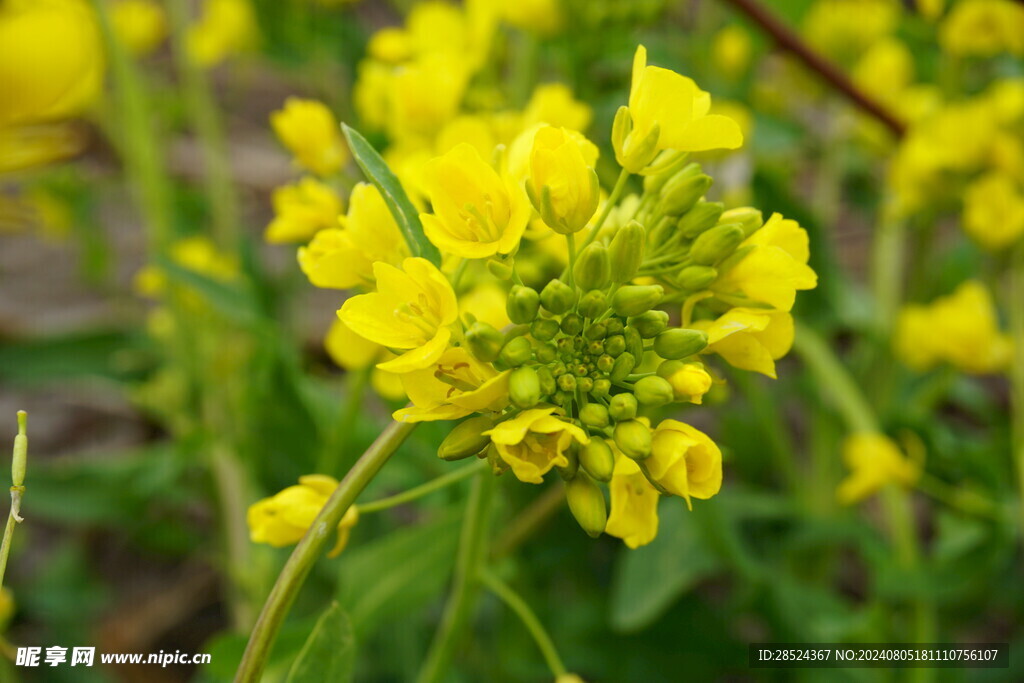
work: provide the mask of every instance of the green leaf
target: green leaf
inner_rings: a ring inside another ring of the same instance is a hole
[[[680,595],[694,586],[702,579],[718,570],[721,561],[705,544],[703,537],[682,501],[669,499],[659,506],[659,535],[649,545],[633,550],[624,549],[619,556],[612,585],[610,618],[612,627],[620,631],[634,631],[642,629],[658,618]]]
[[[22,339],[0,340],[0,380],[29,384],[41,384],[49,381],[101,376],[119,380],[138,379],[153,365],[153,359],[144,336],[125,330],[88,330],[64,335]]]
[[[321,616],[295,661],[287,679],[287,683],[318,683],[322,681],[342,682],[351,680],[354,662],[355,641],[350,619],[337,602],[333,602]]]
[[[343,131],[355,160],[365,175],[379,190],[398,225],[410,249],[411,255],[422,257],[439,266],[441,261],[439,251],[426,237],[421,224],[418,211],[409,199],[397,178],[374,148],[359,132],[345,124],[342,124]]]

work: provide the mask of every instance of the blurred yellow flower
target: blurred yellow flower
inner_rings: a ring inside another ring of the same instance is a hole
[[[613,129],[613,143],[618,161],[622,167],[633,173],[640,173],[660,150],[701,151],[717,149],[735,149],[742,145],[742,135],[737,124],[726,116],[707,114],[711,104],[710,95],[699,88],[693,80],[667,69],[646,65],[646,49],[642,45],[637,48],[634,60],[628,108],[628,124],[617,122],[618,136]],[[621,113],[616,119],[626,116]]]
[[[719,492],[722,481],[722,458],[720,449],[707,435],[691,426],[676,420],[669,419],[661,422],[653,433],[651,445],[651,455],[642,462],[652,480],[669,493],[683,498],[692,510],[691,496],[700,499],[708,499]]]
[[[729,78],[739,78],[747,69],[751,60],[752,45],[750,36],[746,29],[737,24],[729,24],[718,31],[714,36],[711,50],[713,63],[720,72]]]
[[[253,47],[258,37],[258,28],[252,6],[248,0],[205,0],[199,20],[189,26],[186,36],[186,48],[190,59],[196,64],[203,67],[213,67],[231,56],[247,51]]]
[[[315,234],[311,242],[298,250],[298,263],[314,287],[346,289],[360,285],[372,287],[375,280],[373,264],[378,261],[398,266],[409,254],[408,247],[380,192],[373,186],[366,183],[358,183],[351,192],[347,214],[337,219],[341,227],[321,230]]]
[[[289,97],[281,110],[274,111],[270,116],[271,123],[280,141],[293,155],[297,164],[320,176],[328,176],[340,170],[348,160],[349,154],[343,139],[338,121],[327,107],[319,101]]]
[[[263,543],[276,547],[283,547],[297,543],[305,534],[338,485],[338,480],[326,475],[314,474],[300,477],[298,485],[288,487],[271,497],[260,500],[249,507],[247,517],[252,542]],[[358,523],[359,514],[356,505],[351,505],[337,527],[338,535],[334,548],[328,553],[329,557],[337,556],[347,544],[351,530]]]
[[[580,444],[589,443],[589,437],[583,429],[555,414],[558,409],[552,406],[523,410],[514,418],[503,422],[482,434],[489,435],[499,455],[510,467],[519,480],[528,483],[542,483],[542,477],[554,467],[566,467],[569,463],[565,454],[574,440]]]
[[[811,7],[804,19],[802,32],[812,46],[844,64],[850,64],[872,45],[894,31],[900,15],[899,4],[888,0],[818,0]]]
[[[1009,366],[1013,344],[1010,338],[999,331],[997,314],[989,292],[981,282],[970,280],[963,283],[950,295],[938,298],[928,305],[908,305],[900,312],[894,342],[898,356],[913,369],[923,371],[945,361],[967,373],[982,374],[1000,372]]]
[[[542,36],[550,36],[555,34],[563,28],[564,22],[564,15],[560,0],[517,0],[513,2],[506,1],[500,2],[501,18],[510,25],[523,30],[534,32]]]
[[[895,443],[883,434],[871,432],[849,434],[843,445],[843,458],[846,465],[852,472],[839,484],[836,494],[839,501],[844,504],[852,504],[860,501],[877,492],[888,484],[896,484],[904,486],[913,486],[920,476],[920,466],[906,458]]]
[[[397,67],[394,71],[387,86],[387,122],[389,134],[399,139],[420,136],[432,136],[458,113],[469,78],[465,62],[454,55],[446,53],[432,53]]]
[[[954,4],[940,28],[939,41],[943,49],[955,55],[990,57],[1006,52],[1016,55],[1024,55],[1024,6],[1010,0],[963,0]]]
[[[890,108],[899,109],[905,90],[913,84],[915,72],[913,55],[903,42],[894,38],[885,38],[873,44],[858,61],[854,67],[851,75],[854,82],[859,88]]]
[[[965,232],[985,248],[994,250],[1008,247],[1019,239],[1024,232],[1024,193],[1009,175],[998,171],[994,171],[982,176],[967,187],[964,196],[963,225]]]
[[[147,55],[157,49],[167,36],[168,30],[166,13],[162,5],[154,0],[117,0],[110,5],[109,11],[112,27],[119,41],[128,51],[137,56]]]
[[[772,378],[776,378],[775,360],[783,357],[791,348],[794,336],[793,318],[788,312],[765,309],[734,307],[713,321],[696,321],[693,326],[698,329],[704,329],[708,334],[708,346],[705,353],[716,353],[736,368],[758,372]]]
[[[449,326],[457,320],[458,313],[456,297],[447,279],[435,266],[424,258],[405,258],[401,269],[379,261],[372,264],[378,291],[353,297],[345,301],[338,315],[353,331],[369,340],[390,348],[406,351],[394,359],[378,365],[381,370],[399,373],[425,368],[436,362],[447,348],[452,332]]]
[[[592,110],[589,105],[574,98],[571,88],[562,83],[549,83],[539,85],[535,88],[522,114],[522,127],[527,128],[540,122],[556,127],[563,127],[571,130],[586,131],[592,119]]]
[[[426,236],[444,252],[467,258],[484,258],[499,253],[510,253],[516,249],[531,214],[531,208],[524,191],[512,183],[511,179],[501,177],[497,171],[481,159],[477,151],[464,142],[442,156],[432,160],[426,170],[426,184],[434,214],[420,214]]]
[[[220,251],[209,237],[200,235],[180,239],[169,248],[169,257],[177,265],[209,278],[223,282],[230,282],[239,276],[240,271],[236,260]],[[135,288],[141,295],[157,299],[167,291],[167,274],[157,265],[146,265],[135,276]]]
[[[489,364],[482,363],[461,347],[448,348],[433,364],[421,369],[402,374],[400,378],[405,391],[413,405],[396,411],[392,416],[397,422],[414,422],[458,419],[476,412],[500,411],[508,405],[508,371],[498,372]]]
[[[609,485],[611,502],[605,533],[622,539],[628,547],[634,549],[649,543],[656,537],[658,529],[658,519],[657,508],[660,497],[658,492],[647,479],[635,461],[617,452],[612,479]]]
[[[335,318],[324,339],[324,347],[331,359],[339,366],[350,372],[362,370],[374,363],[385,361],[395,357],[393,353],[381,346],[367,340],[351,331],[340,319]],[[399,376],[383,371],[378,368],[373,368],[371,376],[371,385],[378,394],[389,400],[403,400],[406,396]]]
[[[265,231],[265,239],[271,243],[290,243],[308,240],[320,230],[336,226],[342,210],[342,202],[333,189],[311,177],[304,177],[297,183],[276,188],[272,197],[275,216]]]
[[[471,315],[477,320],[484,322],[499,330],[510,324],[506,308],[507,291],[493,282],[486,282],[459,296],[459,309],[462,316]]]
[[[526,187],[532,203],[544,221],[551,229],[563,234],[574,233],[585,227],[597,209],[600,193],[599,181],[593,167],[598,153],[594,145],[574,131],[546,126],[536,132],[530,157],[530,174]]]

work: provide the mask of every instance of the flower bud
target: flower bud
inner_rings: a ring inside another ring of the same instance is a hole
[[[556,279],[549,281],[540,294],[541,303],[546,310],[557,315],[567,312],[572,307],[575,302],[575,294],[574,290],[561,280]]]
[[[654,351],[663,358],[671,360],[677,360],[697,353],[704,349],[708,343],[707,333],[701,330],[685,328],[673,328],[663,332],[654,339]]]
[[[625,325],[621,319],[616,317],[611,317],[604,321],[609,336],[621,334],[623,333]]]
[[[546,366],[540,366],[535,369],[539,379],[541,392],[542,396],[549,396],[555,393],[557,386],[555,378],[551,369]]]
[[[584,331],[584,338],[589,341],[605,339],[607,332],[606,325],[602,322],[596,322],[598,323],[593,323],[586,327]]]
[[[607,286],[610,274],[610,263],[608,249],[601,243],[592,243],[582,250],[577,259],[573,271],[576,284],[583,290],[589,290],[602,289]]]
[[[641,337],[646,339],[655,337],[667,328],[669,319],[669,315],[667,312],[658,310],[650,310],[628,320],[629,326],[635,329]]]
[[[576,377],[568,372],[557,377],[556,383],[559,389],[565,392],[574,392],[576,388]]]
[[[591,290],[582,297],[579,304],[579,311],[584,317],[593,319],[598,317],[607,310],[607,300],[603,291],[599,290]]]
[[[530,330],[533,337],[540,341],[550,341],[556,336],[560,328],[559,322],[552,319],[537,319],[532,324]]]
[[[711,186],[712,180],[710,176],[702,174],[682,179],[673,186],[664,188],[656,209],[656,214],[661,215],[679,216],[691,210]]]
[[[677,226],[677,230],[684,238],[693,239],[716,224],[724,210],[724,204],[717,202],[699,202],[679,219]]]
[[[505,460],[501,457],[495,446],[492,444],[487,448],[485,456],[491,468],[492,474],[495,476],[500,476],[506,472],[509,468],[509,466]]]
[[[614,359],[624,352],[626,347],[624,335],[619,334],[605,338],[605,353]]]
[[[604,495],[600,487],[585,473],[578,473],[572,480],[566,483],[566,497],[571,512],[583,530],[592,538],[596,538],[603,533],[607,520],[607,513]]]
[[[630,393],[621,393],[611,397],[609,404],[609,413],[612,418],[618,421],[632,420],[636,416],[638,408],[638,403],[634,395]]]
[[[569,313],[563,317],[560,328],[563,333],[570,336],[578,335],[583,330],[583,321],[582,317],[575,313]]]
[[[596,397],[607,397],[611,388],[611,382],[605,378],[599,378],[594,380],[593,387],[590,393]]]
[[[517,406],[524,409],[531,408],[539,402],[541,397],[541,388],[540,379],[536,370],[529,366],[523,366],[514,370],[509,376],[509,395],[513,403]]]
[[[634,394],[640,404],[655,407],[667,404],[673,401],[674,396],[671,384],[665,379],[656,375],[641,378],[634,384]]]
[[[725,225],[719,225],[707,230],[698,236],[691,247],[689,255],[692,261],[699,265],[711,265],[723,259],[733,252],[744,238],[743,229],[737,224],[729,224]]]
[[[610,374],[610,379],[614,382],[623,381],[632,372],[636,362],[635,357],[632,353],[624,352],[616,358]]]
[[[641,422],[634,419],[617,422],[614,432],[614,440],[620,451],[628,457],[637,460],[647,458],[651,452],[652,435],[650,428]]]
[[[577,386],[580,391],[585,394],[590,392],[593,387],[593,380],[589,377],[586,376],[577,378]]]
[[[657,146],[660,135],[660,125],[656,122],[651,126],[645,136],[641,138],[634,134],[631,115],[628,107],[622,105],[617,112],[613,123],[612,140],[617,162],[623,168],[631,173],[639,173],[649,164],[653,161],[658,152]]]
[[[598,403],[589,403],[580,409],[579,416],[580,421],[587,426],[601,429],[609,425],[609,415],[607,409],[602,405]]]
[[[18,434],[15,436],[12,457],[12,483],[14,487],[21,487],[24,483],[27,465],[28,440],[27,433],[27,412],[21,409],[17,413]],[[13,515],[16,520],[20,520],[18,509],[12,509]]]
[[[626,351],[631,354],[638,364],[642,359],[644,354],[644,347],[643,340],[637,331],[631,327],[627,327],[624,331],[624,337],[626,344]]]
[[[695,163],[686,164],[690,153],[673,150],[665,150],[658,160],[659,171],[646,176],[643,180],[643,189],[645,193],[657,194],[664,187],[669,184],[678,176],[696,175],[702,171],[700,165]]]
[[[702,290],[712,283],[718,277],[718,272],[713,266],[691,265],[682,269],[676,277],[676,282],[681,289],[692,291]]]
[[[711,389],[713,381],[710,375],[700,363],[682,363],[679,368],[674,368],[668,376],[663,375],[672,387],[675,400],[680,401],[688,401],[695,404],[701,404],[703,395]],[[678,363],[678,361],[667,361],[671,363]]]
[[[643,226],[635,221],[631,221],[617,230],[608,249],[610,260],[610,276],[612,282],[620,284],[630,281],[635,275],[642,264],[646,240],[646,232]]]
[[[466,332],[466,342],[472,354],[478,359],[484,362],[491,362],[497,359],[504,343],[504,335],[492,326],[481,321],[475,321]]]
[[[511,279],[513,272],[514,260],[508,256],[505,260],[489,259],[487,262],[487,270],[498,279],[504,281]]]
[[[535,347],[534,351],[536,359],[539,363],[544,364],[550,363],[556,359],[557,355],[557,350],[554,345],[547,343],[541,343]]]
[[[763,215],[760,210],[750,207],[738,207],[726,211],[722,213],[718,221],[719,224],[725,224],[734,223],[739,224],[744,233],[745,237],[748,237],[759,229],[763,224]]]
[[[610,481],[614,467],[614,455],[606,440],[602,437],[592,436],[590,440],[581,450],[579,454],[580,463],[584,470],[596,480],[605,482]]]
[[[585,148],[592,149],[596,158],[596,148],[579,133],[549,126],[545,126],[536,131],[530,156],[530,175],[525,184],[527,195],[544,222],[555,231],[562,234],[574,233],[584,228],[595,212],[599,202],[600,189],[597,175],[588,163]]]
[[[513,323],[520,324],[530,323],[535,320],[539,309],[540,297],[536,290],[520,285],[514,285],[509,291],[506,304],[506,310],[509,318]]]
[[[508,341],[499,353],[499,357],[502,362],[509,367],[518,367],[530,360],[532,353],[532,348],[528,338],[521,336],[517,336]]]
[[[493,429],[494,423],[490,418],[482,416],[475,416],[463,421],[454,427],[441,443],[438,449],[438,456],[442,459],[448,461],[458,460],[478,454],[491,443],[490,437],[481,433]]]
[[[557,467],[557,471],[563,480],[569,481],[576,477],[579,467],[578,446],[574,440],[570,446],[564,451],[564,455],[568,461],[568,465]]]
[[[626,285],[618,289],[613,295],[611,301],[612,308],[617,315],[626,317],[639,315],[651,309],[661,301],[665,290],[659,285]]]

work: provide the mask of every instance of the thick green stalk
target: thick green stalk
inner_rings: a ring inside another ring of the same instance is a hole
[[[1008,306],[1013,353],[1012,364],[1010,369],[1013,407],[1012,419],[1013,433],[1013,458],[1017,471],[1021,510],[1021,534],[1024,539],[1024,240],[1017,244],[1013,254],[1009,278]]]
[[[275,639],[292,604],[314,564],[323,553],[333,531],[359,495],[418,424],[392,422],[366,451],[343,479],[287,561],[270,593],[253,630],[235,678],[235,683],[256,683],[260,680]]]
[[[451,660],[452,652],[461,633],[468,614],[478,591],[479,571],[487,552],[486,538],[488,533],[491,502],[495,476],[486,470],[477,475],[468,502],[462,526],[451,591],[442,616],[442,620],[417,679],[418,683],[434,683],[442,678]]]

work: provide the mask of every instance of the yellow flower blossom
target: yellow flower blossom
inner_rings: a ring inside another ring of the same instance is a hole
[[[467,258],[484,258],[499,253],[509,253],[515,250],[530,217],[531,209],[524,191],[514,185],[510,178],[500,176],[498,172],[483,160],[474,148],[464,142],[446,154],[431,161],[426,170],[428,192],[434,214],[420,214],[426,236],[443,252]]]
[[[661,422],[653,433],[650,457],[644,460],[643,464],[652,480],[669,493],[683,498],[692,510],[691,496],[700,499],[708,499],[719,492],[722,481],[722,457],[720,449],[707,435],[691,426],[676,420],[668,419]]]
[[[412,55],[413,46],[407,32],[403,29],[395,27],[386,27],[376,32],[371,36],[367,45],[367,53],[372,59],[391,64],[396,64],[409,59]]]
[[[574,440],[580,444],[589,443],[589,437],[583,429],[555,414],[558,409],[552,406],[525,410],[482,434],[489,435],[503,461],[507,463],[520,481],[531,483],[542,483],[542,477],[554,467],[563,467],[569,464],[565,453]]]
[[[266,229],[265,238],[269,243],[290,243],[308,240],[320,230],[336,226],[342,210],[342,203],[333,189],[311,177],[305,177],[295,184],[283,186],[275,189],[272,198],[275,216]]]
[[[761,373],[772,378],[777,378],[775,361],[787,354],[792,345],[794,336],[794,325],[792,316],[787,312],[762,309],[734,307],[713,321],[699,321],[693,324],[695,328],[704,329],[708,334],[708,346],[705,353],[716,353],[734,367]]]
[[[996,171],[986,174],[968,186],[964,194],[963,225],[965,232],[985,248],[995,250],[1010,246],[1024,234],[1024,194],[1016,183],[1007,174]]]
[[[476,412],[498,412],[509,404],[508,389],[508,371],[498,372],[491,366],[477,360],[462,347],[454,347],[445,351],[433,364],[421,369],[402,374],[400,378],[405,391],[413,405],[396,411],[393,416],[397,422],[414,422],[458,419]]]
[[[167,18],[163,7],[154,0],[117,0],[110,5],[110,20],[114,31],[121,44],[134,55],[139,56],[148,55],[161,45],[167,34]]]
[[[327,107],[320,101],[288,97],[282,110],[274,111],[270,117],[272,126],[281,142],[293,155],[297,164],[320,176],[328,176],[340,170],[350,157],[344,143],[338,121]]]
[[[256,543],[263,543],[276,547],[283,547],[297,543],[306,533],[338,485],[338,480],[326,475],[314,474],[300,477],[298,485],[288,487],[271,497],[258,501],[249,507],[247,517],[251,540]],[[337,556],[347,544],[351,530],[358,523],[359,514],[356,505],[351,505],[337,527],[338,535],[334,548],[328,553],[329,557]]]
[[[734,262],[723,263],[724,272],[710,287],[721,298],[740,304],[737,293],[750,301],[763,303],[783,311],[791,310],[798,290],[813,289],[817,284],[817,274],[807,265],[809,258],[809,240],[806,232],[795,220],[787,219],[776,213],[771,216],[762,227],[743,241],[737,251]]]
[[[1000,372],[1009,365],[1013,345],[1009,337],[999,331],[997,315],[991,296],[985,286],[977,281],[971,280],[961,284],[952,294],[937,299],[928,305],[908,305],[900,312],[894,341],[897,354],[910,368],[924,371],[944,361],[965,372],[977,374]]]
[[[257,41],[258,31],[256,19],[249,0],[205,0],[200,19],[188,28],[186,36],[186,46],[189,57],[196,64],[202,67],[213,67],[229,57],[250,50]]]
[[[724,116],[708,114],[711,104],[710,95],[699,88],[693,80],[667,69],[646,65],[647,50],[642,45],[637,48],[634,60],[628,112],[632,127],[622,139],[616,141],[616,158],[622,166],[631,172],[641,172],[659,151],[667,149],[682,151],[702,151],[718,149],[734,149],[742,146],[742,135],[736,122]]]
[[[596,211],[600,195],[600,187],[593,166],[597,156],[596,147],[574,131],[547,126],[539,129],[534,136],[530,160],[530,174],[526,187],[532,202],[546,224],[557,232],[565,234],[577,232],[585,227]]]
[[[644,475],[635,461],[617,452],[612,479],[609,485],[611,502],[605,533],[622,539],[628,547],[634,549],[650,543],[657,535],[659,521],[657,511],[660,495]]]
[[[920,476],[920,466],[906,458],[895,443],[883,434],[870,432],[862,432],[849,435],[845,440],[843,446],[843,460],[851,472],[839,485],[836,492],[838,500],[844,504],[856,503],[870,496],[889,484],[898,484],[904,486],[913,486]]]
[[[939,42],[944,50],[956,55],[990,57],[1006,52],[1016,55],[1024,55],[1024,7],[1011,0],[963,0],[954,4],[939,30]]]
[[[360,285],[372,286],[375,280],[373,264],[378,261],[397,266],[409,255],[408,247],[380,192],[373,186],[366,183],[358,183],[351,192],[347,213],[338,219],[342,227],[319,230],[308,246],[298,249],[298,260],[301,268],[315,287],[346,289]]]
[[[353,331],[369,340],[390,348],[405,351],[396,358],[378,365],[380,369],[396,373],[402,373],[428,367],[437,361],[447,348],[453,332],[449,326],[457,320],[458,312],[455,294],[450,284],[441,271],[424,258],[405,258],[401,270],[381,261],[372,264],[378,291],[353,297],[346,301],[337,314]]]

